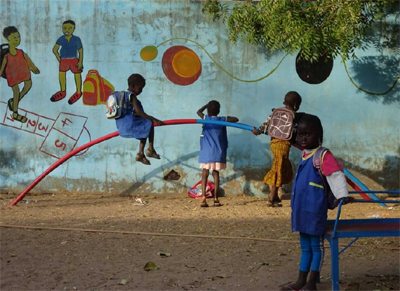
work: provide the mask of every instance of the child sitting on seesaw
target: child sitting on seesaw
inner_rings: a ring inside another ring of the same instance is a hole
[[[139,74],[131,74],[128,79],[128,90],[124,92],[124,97],[130,102],[126,102],[123,109],[124,111],[120,118],[116,119],[116,124],[121,137],[140,139],[139,149],[135,160],[149,166],[151,162],[145,157],[152,157],[150,158],[161,159],[154,147],[154,127],[153,123],[162,124],[162,122],[156,118],[147,114],[143,109],[143,106],[136,96],[140,95],[146,83],[144,77]],[[145,156],[144,149],[148,138],[149,143]]]

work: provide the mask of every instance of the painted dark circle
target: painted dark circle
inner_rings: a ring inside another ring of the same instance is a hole
[[[305,82],[311,84],[319,84],[326,80],[329,76],[332,70],[333,66],[333,59],[325,56],[321,56],[317,61],[313,62],[307,61],[301,58],[299,53],[296,58],[296,71],[299,77]]]

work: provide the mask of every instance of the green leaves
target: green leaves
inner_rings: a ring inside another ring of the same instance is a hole
[[[320,56],[335,57],[339,55],[346,59],[352,56],[355,48],[363,47],[366,34],[372,23],[383,18],[385,9],[392,9],[394,0],[339,0],[263,0],[255,2],[249,1],[232,2],[228,5],[216,0],[209,0],[204,4],[203,13],[213,16],[213,20],[220,19],[226,23],[230,39],[234,42],[241,38],[249,43],[262,45],[271,53],[281,50],[290,53],[301,51],[302,57],[309,61],[317,61]]]

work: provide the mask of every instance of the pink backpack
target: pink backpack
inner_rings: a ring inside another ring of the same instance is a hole
[[[290,140],[292,137],[294,125],[294,121],[295,115],[293,111],[283,107],[274,109],[273,110],[272,114],[269,116],[264,124],[264,132],[270,136],[278,139],[285,140]]]
[[[203,197],[201,187],[201,180],[200,180],[188,190],[188,196],[192,198],[199,198]],[[206,187],[206,198],[213,198],[214,194],[215,184],[209,181],[208,180]]]

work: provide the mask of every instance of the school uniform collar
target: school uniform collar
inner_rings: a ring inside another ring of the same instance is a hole
[[[308,159],[311,158],[320,147],[320,146],[314,149],[308,150],[310,149],[304,149],[302,153],[302,159],[303,161]]]

